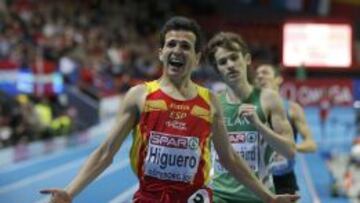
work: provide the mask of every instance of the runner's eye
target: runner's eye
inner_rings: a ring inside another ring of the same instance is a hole
[[[233,54],[230,56],[230,60],[235,61],[238,59],[238,55],[237,54]]]
[[[176,42],[173,40],[172,40],[167,43],[167,47],[172,48],[176,46]]]
[[[190,44],[186,43],[182,43],[181,46],[182,49],[186,50],[190,50],[191,47]]]
[[[218,60],[217,63],[219,66],[222,66],[226,64],[227,60],[226,58],[222,58]]]

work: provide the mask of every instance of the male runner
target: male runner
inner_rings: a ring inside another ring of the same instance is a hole
[[[64,190],[58,189],[45,189],[43,193],[52,193],[52,202],[70,202],[82,190],[112,163],[113,158],[128,134],[133,130],[133,143],[130,154],[131,158],[131,165],[140,182],[140,186],[134,197],[133,202],[149,203],[162,202],[166,203],[187,202],[212,202],[211,190],[205,186],[209,182],[210,160],[210,138],[212,140],[222,163],[238,180],[242,182],[266,202],[290,202],[298,197],[294,195],[274,195],[253,176],[244,162],[233,150],[225,136],[226,132],[220,107],[215,97],[208,90],[193,83],[190,78],[192,70],[199,64],[201,46],[200,29],[196,22],[183,17],[173,17],[162,28],[160,43],[159,58],[163,65],[163,73],[160,79],[133,87],[126,94],[119,113],[117,122],[108,138],[92,154],[73,181]]]
[[[288,119],[290,122],[294,136],[294,138],[296,141],[299,133],[302,138],[302,142],[296,145],[297,152],[306,153],[314,152],[317,147],[305,118],[305,114],[303,109],[298,103],[286,100],[283,100]],[[287,193],[294,194],[299,190],[296,179],[294,171],[294,159],[289,160],[282,156],[278,154],[274,156],[275,160],[272,164],[272,170],[274,183],[277,194],[283,194]],[[278,67],[270,64],[264,64],[259,66],[256,70],[256,75],[255,80],[258,86],[262,88],[269,88],[278,91],[280,86],[283,81],[280,71]]]
[[[251,85],[248,80],[247,75],[247,67],[251,62],[251,56],[246,44],[239,35],[234,33],[222,32],[217,34],[209,41],[206,52],[209,63],[222,77],[228,88],[219,95],[220,100],[224,115],[225,122],[228,132],[228,139],[237,153],[243,157],[253,172],[269,189],[274,190],[272,180],[271,173],[269,172],[270,160],[274,150],[291,159],[295,154],[295,145],[290,126],[283,108],[282,102],[277,92],[267,89],[262,90]],[[236,202],[250,203],[264,202],[259,197],[244,186],[243,182],[239,181],[227,170],[223,166],[218,155],[215,155],[214,164],[214,178],[212,186],[214,191],[214,202]]]

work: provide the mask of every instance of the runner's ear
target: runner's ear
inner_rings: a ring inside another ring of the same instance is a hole
[[[248,53],[246,53],[245,56],[245,60],[247,65],[249,66],[251,64],[252,60],[251,59],[251,55]]]
[[[164,59],[164,58],[162,50],[162,48],[159,48],[158,51],[159,59],[162,63]]]

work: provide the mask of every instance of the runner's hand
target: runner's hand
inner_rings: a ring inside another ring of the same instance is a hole
[[[51,198],[50,203],[70,203],[72,202],[71,197],[65,190],[59,189],[45,189],[40,191],[41,194],[51,194]]]
[[[297,201],[300,197],[299,195],[285,194],[281,194],[283,195],[275,195],[273,201],[272,199],[271,203],[293,203]]]
[[[255,105],[249,104],[243,104],[239,107],[238,111],[238,115],[241,117],[246,117],[252,124],[256,124],[261,122],[257,114],[256,107]]]

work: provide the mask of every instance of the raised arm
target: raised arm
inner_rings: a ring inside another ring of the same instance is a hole
[[[297,151],[304,153],[308,153],[316,151],[317,147],[317,146],[314,140],[308,124],[306,120],[305,114],[303,109],[298,103],[292,102],[291,103],[291,110],[290,117],[295,126],[302,138],[302,142],[298,144],[297,143],[296,149],[297,147]]]
[[[127,136],[135,125],[137,117],[136,116],[139,112],[139,107],[144,94],[144,86],[138,86],[131,88],[125,96],[119,110],[115,124],[106,140],[91,154],[80,170],[78,174],[66,188],[65,190],[57,189],[45,189],[40,192],[47,194],[52,194],[52,202],[56,203],[59,202],[71,202],[71,199],[77,195],[112,163],[114,156]]]

